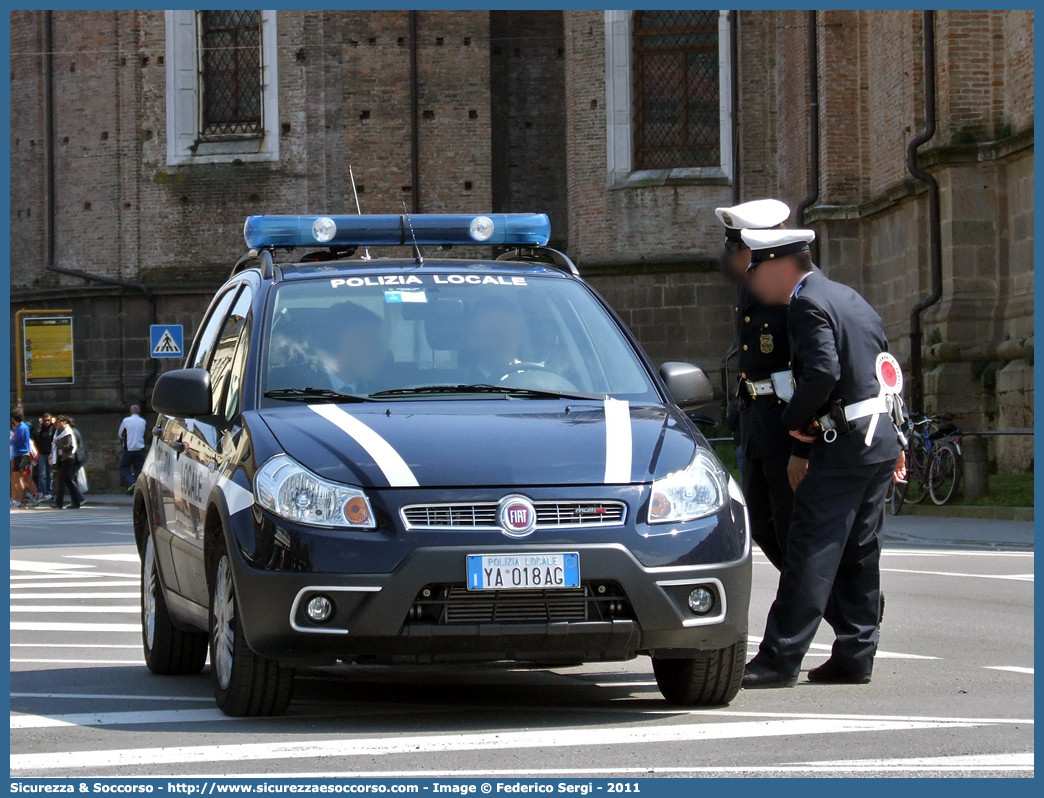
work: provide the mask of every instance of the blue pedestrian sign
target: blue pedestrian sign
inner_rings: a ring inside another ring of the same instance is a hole
[[[182,358],[184,353],[183,344],[183,325],[150,325],[150,349],[152,358]]]

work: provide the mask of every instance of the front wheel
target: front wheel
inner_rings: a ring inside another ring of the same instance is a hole
[[[293,669],[281,667],[277,661],[259,656],[248,647],[237,614],[237,603],[228,554],[222,539],[215,547],[212,557],[209,577],[210,597],[210,655],[212,679],[217,705],[225,714],[238,717],[245,716],[279,715],[285,711],[290,701],[295,673]]]
[[[953,444],[946,443],[938,445],[932,456],[929,468],[928,485],[932,501],[937,505],[942,506],[952,501],[957,496],[962,474],[962,470],[960,458]]]
[[[728,704],[737,694],[741,686],[746,660],[746,636],[735,644],[723,649],[698,652],[695,658],[675,659],[653,657],[652,662],[657,685],[665,699],[670,703],[682,706],[712,706]]]
[[[142,555],[141,608],[142,642],[144,658],[149,671],[163,675],[182,675],[199,673],[205,665],[207,654],[207,634],[198,632],[183,631],[174,626],[166,606],[155,554],[154,535],[148,531]]]

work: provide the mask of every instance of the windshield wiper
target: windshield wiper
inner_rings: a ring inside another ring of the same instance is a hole
[[[541,398],[595,400],[603,399],[603,395],[586,394],[578,392],[562,392],[550,390],[482,384],[461,384],[459,385],[435,385],[393,389],[376,392],[369,396],[374,399],[388,397],[457,394],[489,394],[525,398]]]
[[[324,401],[348,403],[353,402],[368,402],[372,400],[367,397],[358,395],[341,393],[330,389],[312,388],[289,388],[271,390],[264,393],[264,397],[289,401]]]

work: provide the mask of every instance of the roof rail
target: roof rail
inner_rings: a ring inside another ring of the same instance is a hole
[[[262,275],[265,279],[269,279],[273,277],[274,273],[274,264],[271,252],[268,248],[252,248],[239,258],[232,270],[228,279],[247,269],[256,267],[260,268]],[[250,262],[260,260],[259,264],[252,263]]]
[[[570,258],[561,251],[548,247],[533,246],[535,247],[522,247],[511,250],[500,255],[495,259],[499,261],[510,261],[539,263],[553,266],[576,277],[580,276],[578,269]]]

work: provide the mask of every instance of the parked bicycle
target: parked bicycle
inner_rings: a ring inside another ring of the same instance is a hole
[[[906,451],[907,480],[892,485],[889,491],[888,500],[892,514],[899,515],[905,503],[920,504],[928,495],[936,505],[943,506],[957,497],[963,474],[963,450],[962,441],[963,431],[956,427],[947,416],[937,414],[932,416],[919,415],[911,420]]]

